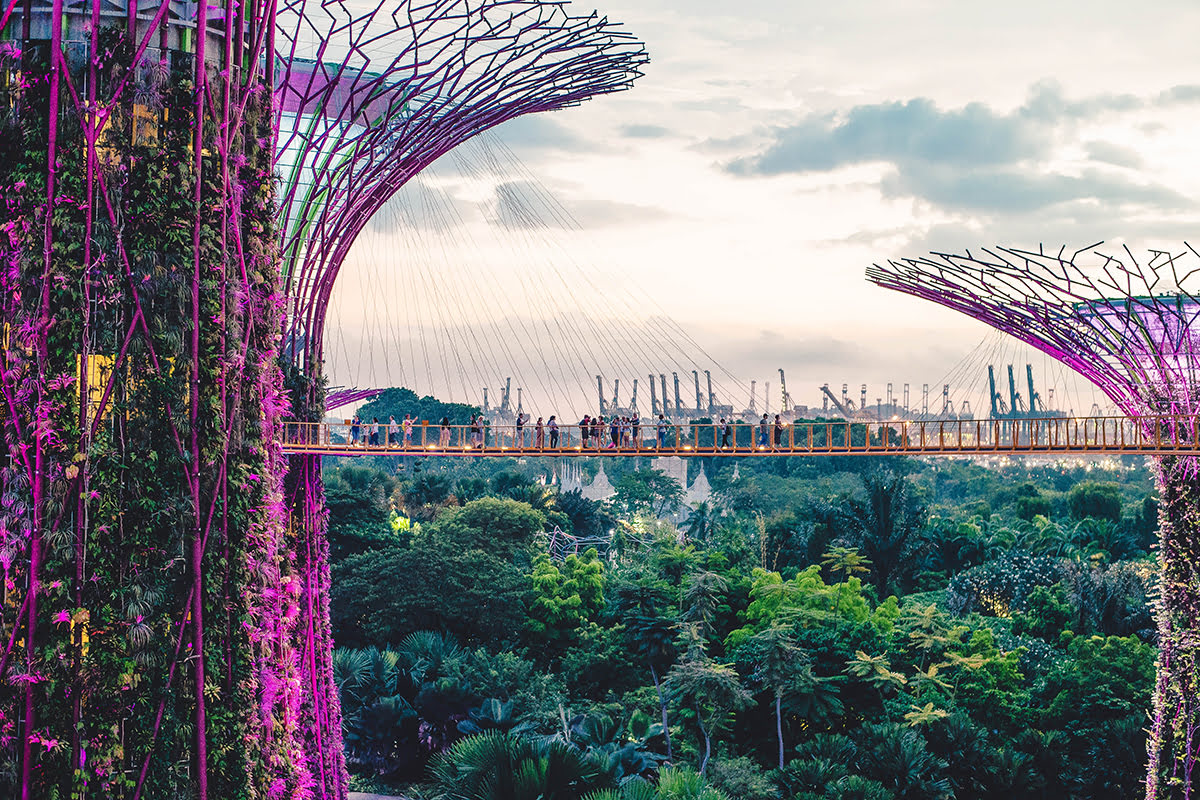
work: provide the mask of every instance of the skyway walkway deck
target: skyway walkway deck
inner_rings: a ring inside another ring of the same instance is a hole
[[[777,428],[769,424],[765,443],[758,424],[737,423],[727,437],[719,424],[700,422],[666,426],[660,440],[656,424],[645,424],[614,441],[611,425],[603,425],[596,436],[583,437],[579,425],[560,426],[558,446],[553,446],[548,428],[539,441],[534,426],[484,426],[480,432],[465,425],[442,426],[418,421],[406,441],[399,421],[392,437],[384,421],[372,441],[369,424],[362,424],[356,436],[350,424],[286,423],[284,449],[285,453],[336,456],[384,455],[395,456],[484,457],[542,456],[553,457],[721,456],[754,457],[858,455],[1098,455],[1102,454],[1199,455],[1200,418],[1189,416],[1158,417],[1057,417],[1016,420],[898,420],[877,422],[801,421]]]

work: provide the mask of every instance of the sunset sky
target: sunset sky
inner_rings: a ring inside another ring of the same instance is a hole
[[[651,60],[631,90],[561,112],[522,118],[497,128],[495,138],[516,157],[500,170],[474,169],[469,148],[402,190],[390,215],[381,215],[342,276],[335,303],[328,367],[335,382],[425,384],[412,387],[476,402],[472,386],[497,386],[506,370],[543,404],[574,405],[594,396],[594,372],[565,351],[597,344],[573,341],[549,352],[550,324],[513,327],[517,317],[588,313],[638,370],[633,348],[659,336],[637,318],[666,315],[738,381],[720,374],[725,394],[745,394],[750,379],[775,382],[782,366],[796,402],[819,404],[819,384],[868,383],[872,401],[889,381],[914,385],[952,380],[964,399],[985,379],[986,357],[1022,362],[1030,355],[955,313],[874,287],[863,280],[865,266],[891,257],[993,245],[1088,245],[1181,248],[1200,216],[1200,166],[1194,132],[1200,117],[1200,78],[1195,69],[1194,32],[1200,29],[1200,6],[1193,2],[965,2],[949,0],[859,2],[592,0],[570,6],[575,13],[598,8],[644,41]],[[508,356],[491,354],[482,368],[435,367],[433,337],[451,328],[444,350],[512,332]],[[571,216],[566,224],[547,211],[537,225],[507,212],[513,196],[537,207],[544,191]],[[479,310],[429,287],[438,275],[467,292],[508,293]],[[604,302],[578,304],[552,288],[558,271],[573,285],[598,287]],[[399,295],[445,310],[420,322],[423,345]],[[1039,375],[1090,404],[1090,394],[1038,360]],[[421,192],[438,195],[439,220],[420,222]],[[600,364],[608,379],[638,377]],[[537,385],[558,370],[558,388]],[[672,357],[647,346],[645,360]],[[721,398],[742,408],[749,396]]]

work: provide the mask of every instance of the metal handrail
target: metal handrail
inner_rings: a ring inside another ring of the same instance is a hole
[[[652,423],[618,429],[615,436],[611,423],[588,427],[586,432],[577,424],[559,426],[556,443],[549,428],[543,427],[540,439],[535,425],[440,425],[423,421],[414,424],[406,440],[400,421],[392,430],[387,423],[379,423],[372,440],[370,424],[285,422],[284,452],[339,455],[378,454],[485,455],[728,455],[950,454],[1125,453],[1199,455],[1196,416],[1159,417],[1060,417],[982,420],[805,421],[767,426],[765,442],[760,423],[731,422],[729,436],[719,423],[663,424]]]

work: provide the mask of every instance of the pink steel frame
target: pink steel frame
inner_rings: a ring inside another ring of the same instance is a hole
[[[286,0],[280,5],[280,76],[276,90],[281,168],[287,174],[281,194],[285,292],[288,300],[286,341],[298,343],[293,356],[304,371],[314,373],[321,356],[324,321],[335,279],[366,222],[410,179],[447,152],[478,133],[520,115],[565,108],[597,95],[629,88],[647,58],[640,44],[598,15],[570,17],[564,3],[539,0],[429,0],[407,3],[390,14],[372,4]],[[315,34],[318,43],[314,49],[307,44]]]
[[[202,264],[202,208],[224,208],[219,247],[222,258],[239,265],[232,275],[221,269],[221,289],[244,299],[238,312],[248,320],[240,341],[222,341],[227,353],[248,350],[256,316],[269,325],[280,303],[255,287],[249,277],[256,265],[243,247],[240,213],[241,187],[235,183],[230,162],[251,98],[270,89],[271,75],[260,70],[274,36],[274,8],[268,3],[225,0],[222,6],[201,1],[194,21],[180,20],[168,0],[140,6],[131,0],[124,21],[135,53],[124,76],[106,96],[97,96],[99,57],[88,58],[83,87],[73,77],[64,56],[64,0],[54,0],[47,9],[25,0],[20,12],[20,43],[29,44],[34,15],[40,12],[50,28],[47,180],[39,239],[43,256],[43,286],[37,309],[14,334],[10,358],[20,359],[21,344],[28,349],[34,378],[15,369],[0,371],[0,390],[6,402],[5,428],[29,485],[31,526],[25,542],[11,542],[16,532],[4,531],[5,543],[25,553],[28,583],[23,604],[0,662],[2,680],[21,629],[26,642],[23,708],[19,711],[19,783],[22,800],[34,797],[33,773],[39,762],[31,744],[38,725],[35,650],[42,613],[37,602],[43,589],[39,572],[45,537],[62,526],[75,526],[77,584],[83,581],[84,518],[64,512],[51,517],[44,509],[51,463],[50,392],[60,388],[62,366],[47,351],[51,294],[50,274],[56,235],[50,211],[65,201],[56,191],[62,113],[67,109],[79,122],[86,151],[85,233],[82,258],[89,272],[83,283],[85,332],[91,297],[105,280],[117,279],[135,309],[97,403],[91,403],[88,370],[80,370],[78,393],[81,440],[73,448],[84,454],[109,409],[132,342],[138,336],[156,372],[162,366],[131,268],[131,255],[118,235],[112,252],[98,252],[92,233],[97,221],[120,231],[120,206],[98,161],[103,127],[128,93],[149,48],[167,45],[168,33],[184,26],[195,29],[195,97],[193,109],[193,175],[200,176],[204,156],[213,152],[220,165],[220,189],[216,195],[203,193],[204,182],[196,178],[190,264],[190,392],[186,431],[173,426],[172,446],[183,463],[191,495],[190,592],[177,624],[178,636],[150,739],[157,735],[178,666],[189,665],[197,688],[205,685],[203,562],[218,515],[212,513],[228,494],[229,436],[243,392],[257,394],[260,406],[268,410],[260,421],[264,432],[276,439],[282,409],[278,368],[266,371],[277,377],[245,386],[243,361],[223,356],[219,367],[220,421],[227,443],[217,463],[202,461],[200,423],[201,302]],[[195,791],[202,800],[209,798],[206,696],[203,690],[194,692]],[[5,219],[6,295],[15,290],[22,247],[18,220]],[[96,54],[102,23],[110,21],[112,11],[103,0],[92,1],[88,25],[89,53]],[[82,508],[90,474],[85,461],[69,480],[67,509]],[[141,796],[152,755],[130,753],[135,799]],[[82,770],[86,757],[77,733],[72,736],[72,765]],[[0,5],[0,30],[17,14],[17,0]],[[277,444],[268,458],[278,477],[284,461]],[[276,545],[282,537],[282,517],[265,534]],[[75,684],[74,731],[81,717],[79,684]],[[83,364],[90,357],[86,332],[79,346]],[[247,586],[252,605],[266,600],[259,590]],[[4,318],[15,327],[21,320],[10,305]],[[220,108],[218,123],[206,135],[206,122]],[[258,613],[275,613],[279,609],[258,606]],[[206,51],[210,43],[222,48],[216,53]],[[104,275],[105,264],[116,271]],[[274,353],[258,354],[273,361]]]

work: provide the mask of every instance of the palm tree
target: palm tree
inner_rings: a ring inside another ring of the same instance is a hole
[[[606,789],[593,792],[585,796],[584,800],[659,800],[659,795],[654,785],[642,779],[636,779],[623,783],[619,789]]]
[[[495,730],[461,739],[432,764],[433,797],[437,800],[576,800],[586,788],[602,781],[603,777],[595,761],[566,743],[554,739],[538,740],[517,737]]]
[[[684,524],[683,533],[688,539],[702,541],[706,541],[712,531],[714,524],[712,505],[707,501],[702,501],[694,505]]]
[[[667,768],[660,771],[658,788],[656,800],[730,800],[725,793],[707,784],[702,771],[698,773],[686,767]]]
[[[839,686],[845,679],[844,675],[824,677],[815,676],[811,685],[804,691],[796,693],[788,703],[791,711],[806,719],[810,725],[824,725],[843,714],[844,704],[841,699]]]
[[[623,620],[626,646],[629,653],[649,667],[659,704],[668,760],[674,760],[669,728],[668,707],[663,691],[660,671],[667,669],[676,658],[675,635],[675,622],[664,613],[670,604],[669,590],[665,582],[648,578],[642,578],[636,581],[618,584],[613,590],[611,602],[617,618]]]
[[[897,800],[949,800],[954,797],[952,785],[942,774],[947,764],[928,751],[923,737],[917,731],[895,724],[867,725],[866,730],[873,740],[865,760],[871,775],[890,789]]]
[[[920,557],[931,545],[922,535],[927,509],[914,494],[907,478],[884,468],[863,477],[866,498],[848,497],[844,503],[844,518],[862,552],[872,563],[874,584],[882,597],[891,594],[901,595],[905,580],[920,562]]]
[[[703,570],[691,575],[684,594],[682,605],[684,610],[683,617],[684,621],[693,621],[699,624],[701,633],[706,638],[710,638],[715,627],[715,620],[722,600],[728,589],[728,583],[725,578],[718,574],[707,570]]]
[[[333,654],[334,681],[339,690],[343,710],[348,717],[354,714],[358,709],[371,704],[379,699],[396,695],[400,688],[400,671],[397,653],[389,650],[382,651],[373,646],[359,650],[338,647]]]
[[[407,635],[400,643],[395,653],[395,658],[408,670],[416,685],[440,676],[445,662],[460,658],[466,653],[450,634],[432,631],[417,631]]]

